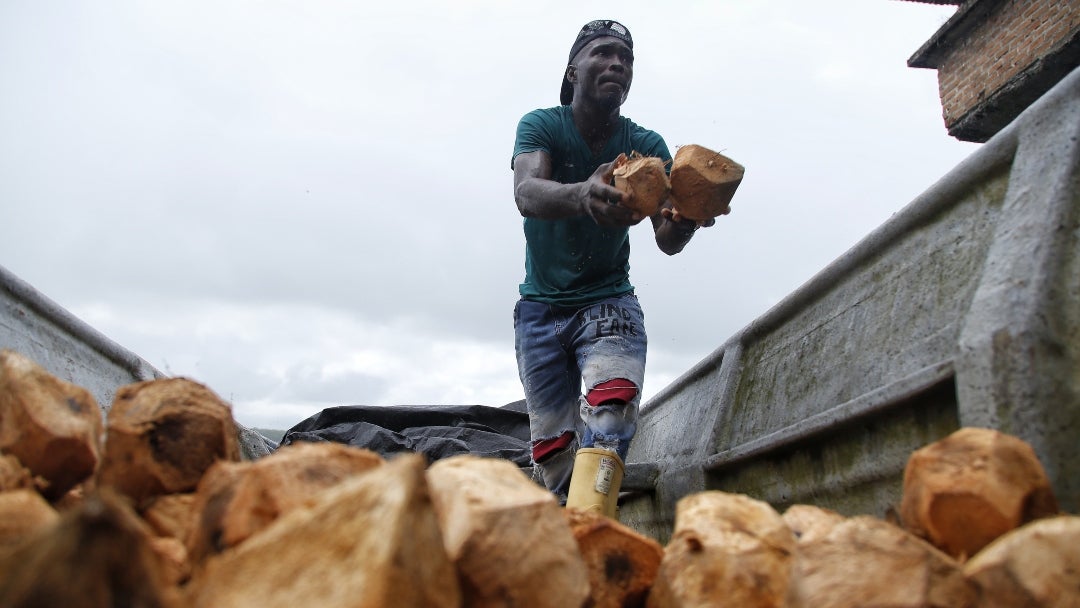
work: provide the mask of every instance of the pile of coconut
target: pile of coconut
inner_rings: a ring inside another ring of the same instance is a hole
[[[914,453],[907,466],[898,523],[867,516],[848,517],[811,505],[795,505],[781,514],[752,497],[713,491],[688,495],[678,503],[673,535],[665,546],[597,513],[561,508],[550,494],[509,461],[462,455],[429,463],[414,453],[386,459],[369,450],[331,442],[287,445],[258,460],[241,460],[230,406],[202,384],[180,377],[132,384],[118,390],[106,419],[88,391],[52,376],[34,362],[10,350],[0,352],[0,606],[277,607],[315,606],[329,608],[362,606],[649,607],[717,606],[866,607],[1071,606],[1080,604],[1080,525],[1074,516],[1060,514],[1047,477],[1030,447],[1019,439],[986,429],[963,429]]]

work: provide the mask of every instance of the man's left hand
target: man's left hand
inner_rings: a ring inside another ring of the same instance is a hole
[[[673,207],[664,206],[661,210],[661,216],[672,222],[677,223],[689,224],[691,222],[695,223],[694,229],[702,227],[710,227],[716,224],[716,220],[712,218],[700,221],[690,220],[682,217],[678,210]]]

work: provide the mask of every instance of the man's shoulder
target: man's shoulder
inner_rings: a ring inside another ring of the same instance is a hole
[[[659,135],[658,133],[637,123],[632,119],[626,116],[619,116],[625,129],[632,134],[646,134]]]
[[[517,125],[513,157],[523,153],[538,151],[545,151],[550,154],[555,155],[569,139],[568,134],[573,127],[572,114],[568,115],[569,106],[557,106],[555,107],[535,109],[525,114],[519,121]],[[511,160],[511,167],[515,166]]]
[[[529,111],[523,116],[522,120],[559,121],[563,120],[567,115],[571,106],[564,105],[545,108],[540,108]]]
[[[670,158],[664,138],[657,132],[638,124],[628,117],[622,116],[623,127],[628,136],[632,146],[638,151],[650,155],[660,156],[666,158]]]
[[[569,106],[555,106],[557,107],[535,109],[527,113],[520,119],[517,129],[517,138],[519,147],[545,147],[540,144],[562,141],[574,127],[572,114]]]

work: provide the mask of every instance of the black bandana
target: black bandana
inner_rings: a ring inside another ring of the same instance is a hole
[[[583,26],[571,48],[567,64],[569,66],[579,51],[586,45],[593,40],[600,37],[612,37],[622,40],[632,49],[633,41],[628,29],[619,22],[612,20],[594,20]],[[573,96],[573,87],[566,77],[564,70],[560,94],[560,102],[564,105],[571,103]]]

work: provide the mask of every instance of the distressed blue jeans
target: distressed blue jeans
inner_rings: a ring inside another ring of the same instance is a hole
[[[579,447],[602,447],[615,450],[625,462],[630,441],[635,433],[644,374],[647,344],[643,313],[636,296],[631,293],[576,308],[567,308],[520,299],[514,310],[515,347],[520,379],[524,388],[534,449],[534,466],[540,473],[546,487],[564,501],[567,493],[575,455]],[[602,384],[616,379],[629,380],[636,388],[636,395],[626,403],[590,405],[583,394]],[[537,459],[535,445],[569,436],[569,442]]]

